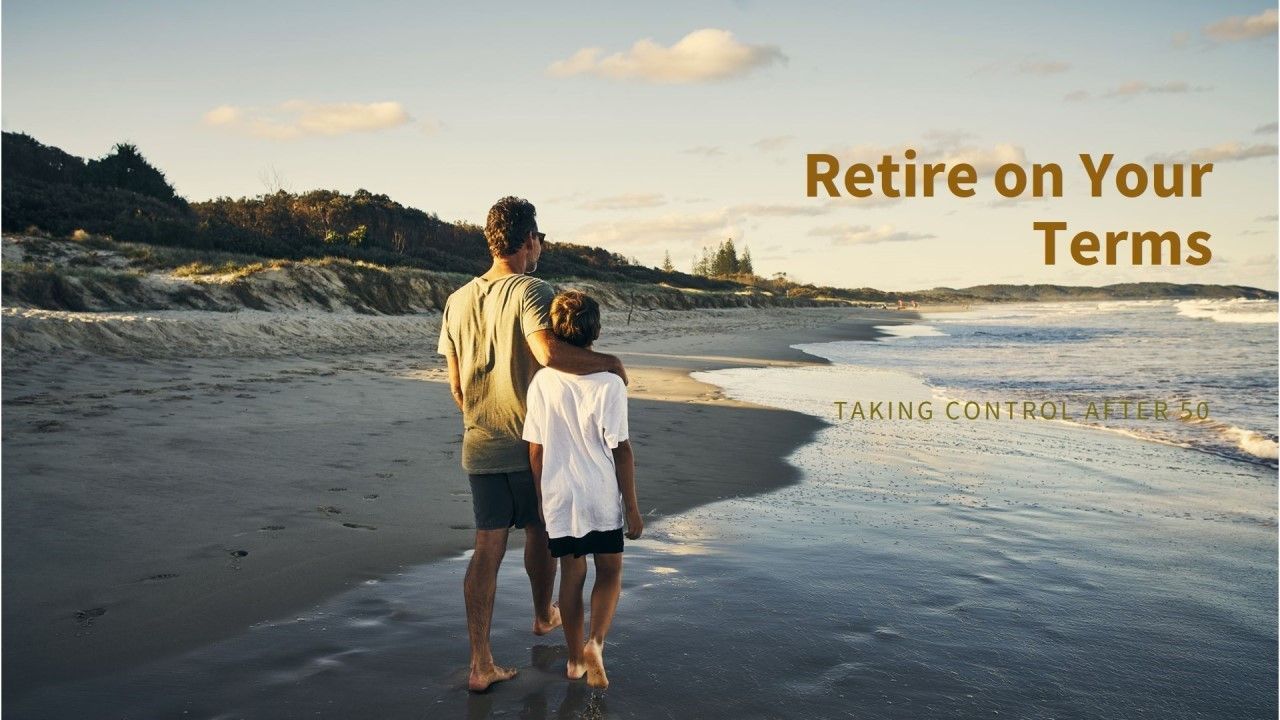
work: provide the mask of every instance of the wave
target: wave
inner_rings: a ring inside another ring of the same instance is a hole
[[[878,340],[889,340],[901,338],[928,337],[944,337],[949,335],[928,324],[909,323],[911,324],[875,326],[875,329],[886,335]]]
[[[1199,320],[1205,319],[1225,323],[1277,323],[1277,302],[1269,300],[1254,300],[1238,298],[1230,300],[1189,300],[1176,303],[1178,314],[1183,317]]]

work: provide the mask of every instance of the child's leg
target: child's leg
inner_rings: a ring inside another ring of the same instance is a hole
[[[586,558],[576,558],[571,555],[561,557],[561,579],[559,605],[568,652],[568,661],[566,667],[566,675],[571,679],[580,679],[586,671],[583,656],[584,611],[582,593],[587,571]]]
[[[596,577],[592,593],[591,628],[590,635],[583,650],[583,656],[587,666],[588,683],[594,687],[604,688],[609,685],[603,662],[603,646],[620,597],[623,553],[598,553],[594,556],[596,572]]]

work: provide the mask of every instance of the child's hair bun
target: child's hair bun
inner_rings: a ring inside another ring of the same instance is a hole
[[[551,314],[552,330],[555,335],[564,341],[579,347],[585,347],[592,344],[600,335],[600,311],[598,303],[585,293],[574,290],[568,290],[557,295],[553,300],[551,306]]]

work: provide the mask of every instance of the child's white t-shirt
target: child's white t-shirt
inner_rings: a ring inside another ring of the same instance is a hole
[[[549,537],[582,537],[593,531],[610,531],[623,527],[623,510],[621,494],[617,482],[612,450],[629,438],[626,387],[620,377],[611,373],[575,375],[544,367],[536,373],[529,387],[523,439],[543,446],[542,479],[542,504]]]

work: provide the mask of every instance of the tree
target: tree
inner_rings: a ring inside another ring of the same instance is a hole
[[[98,160],[92,160],[87,163],[87,173],[93,183],[116,187],[170,202],[178,200],[174,189],[167,181],[163,173],[150,165],[134,145],[127,143],[120,143],[114,146],[113,152]]]
[[[741,258],[739,262],[738,273],[755,276],[751,257],[748,247],[744,246],[744,250]]]
[[[672,262],[669,251],[664,252],[664,260],[661,269],[666,272],[675,272],[675,268]]]
[[[714,277],[724,277],[733,275],[738,272],[739,262],[733,242],[731,238],[721,243],[711,261],[709,274]]]

